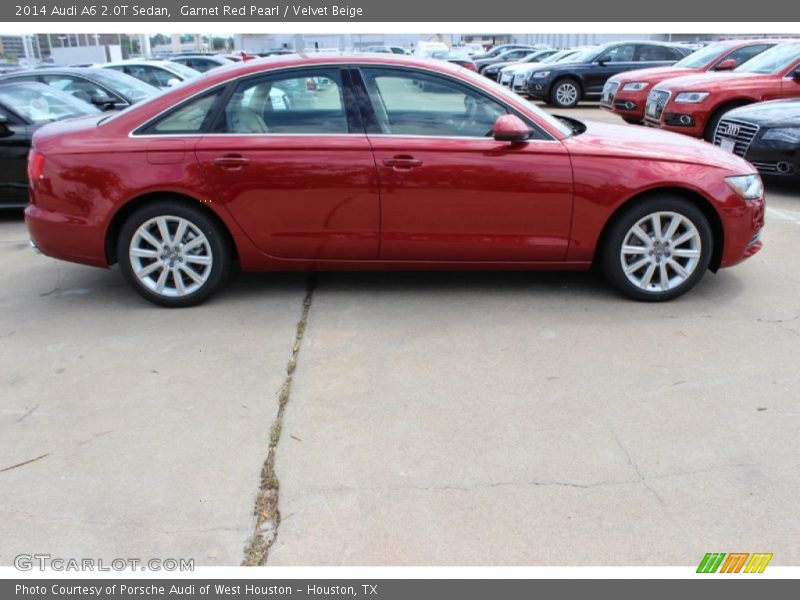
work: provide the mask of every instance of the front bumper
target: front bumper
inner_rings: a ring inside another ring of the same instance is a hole
[[[788,149],[782,149],[766,146],[759,136],[752,142],[745,155],[745,159],[752,163],[763,176],[794,180],[800,180],[800,148]]]
[[[601,99],[600,107],[615,113],[628,120],[640,122],[644,120],[644,116],[647,93],[638,92],[624,92],[620,91],[615,94],[610,103]]]

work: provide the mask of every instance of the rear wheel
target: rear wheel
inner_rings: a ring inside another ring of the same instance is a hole
[[[563,79],[556,82],[552,88],[550,94],[550,103],[561,108],[571,108],[575,106],[579,103],[581,96],[580,86],[574,79]]]
[[[224,230],[200,209],[172,200],[164,200],[141,208],[132,214],[122,226],[118,240],[117,253],[122,273],[135,291],[151,302],[168,307],[183,307],[195,305],[208,298],[222,286],[230,270],[231,252]]]
[[[659,195],[630,207],[621,214],[612,225],[605,238],[605,245],[602,249],[602,268],[607,278],[616,288],[629,297],[641,301],[664,301],[678,297],[693,287],[702,277],[709,266],[713,243],[712,231],[707,219],[700,209],[686,199],[669,195]]]

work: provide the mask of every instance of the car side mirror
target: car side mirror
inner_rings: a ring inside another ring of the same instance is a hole
[[[495,140],[515,143],[525,141],[531,135],[532,129],[521,119],[515,115],[511,114],[506,114],[498,118],[495,123],[493,129],[493,136]]]
[[[718,64],[715,68],[715,70],[720,71],[730,70],[737,67],[737,63],[735,59],[725,59]]]
[[[167,82],[167,87],[172,87],[177,85],[181,83],[181,80],[177,78],[170,78]]]
[[[115,104],[116,100],[108,95],[106,94],[96,94],[91,97],[91,103],[102,110],[107,110],[113,108]]]
[[[599,66],[604,66],[609,62],[607,58],[600,58],[595,61],[595,63]]]
[[[0,114],[0,137],[6,137],[13,134],[8,125],[8,119],[6,115]]]

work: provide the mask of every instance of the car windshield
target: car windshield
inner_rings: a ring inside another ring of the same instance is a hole
[[[727,44],[711,44],[694,52],[677,62],[674,66],[681,68],[699,68],[704,67],[719,57],[725,50],[731,47]]]
[[[740,72],[760,74],[775,74],[779,73],[790,66],[800,58],[800,44],[796,43],[790,43],[776,46],[756,56],[735,69],[734,72]]]
[[[542,63],[553,63],[561,61],[566,59],[576,54],[578,52],[574,50],[564,50],[551,55],[538,61]]]
[[[95,114],[101,112],[96,107],[71,96],[47,85],[35,83],[17,83],[15,84],[0,85],[0,103],[9,107],[34,124],[42,124],[59,120]]]
[[[171,62],[167,61],[164,65],[164,67],[180,75],[184,79],[192,79],[199,76],[201,73],[196,70],[179,63]]]
[[[596,58],[602,52],[607,48],[603,47],[594,47],[592,48],[588,48],[578,52],[569,57],[569,60],[564,62],[570,62],[581,63],[590,62]]]
[[[124,97],[135,103],[160,93],[159,89],[140,80],[120,72],[108,69],[96,69],[96,73],[92,73],[92,77],[109,88],[117,92]]]

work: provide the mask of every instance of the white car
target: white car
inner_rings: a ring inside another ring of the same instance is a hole
[[[413,51],[413,55],[417,57],[427,58],[432,57],[433,53],[442,52],[449,53],[450,49],[444,42],[437,42],[419,41]]]
[[[163,60],[126,60],[121,61],[92,65],[96,68],[110,69],[122,72],[161,89],[172,87],[190,79],[200,76],[200,72],[187,66],[175,62]]]

